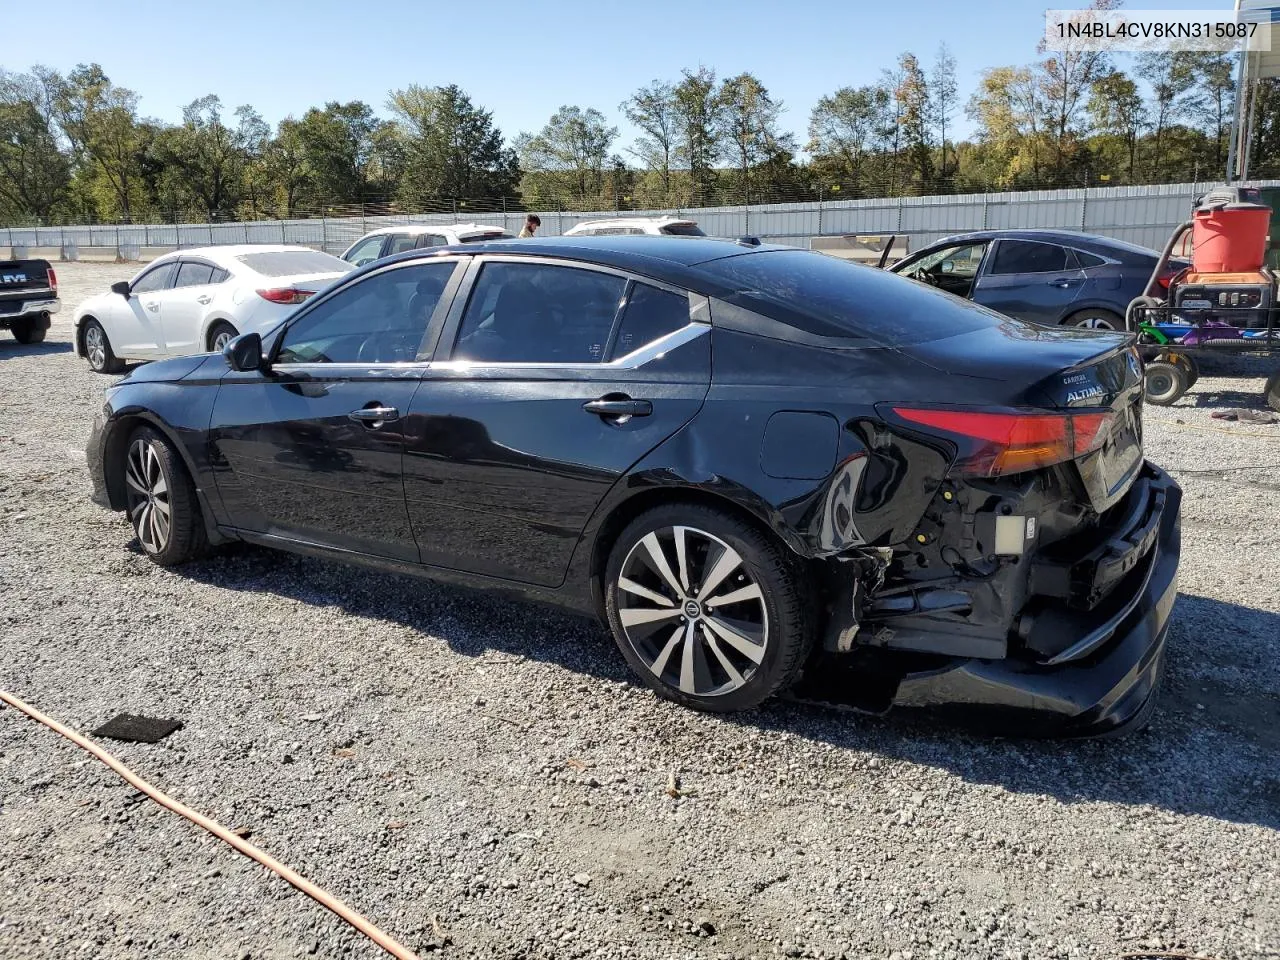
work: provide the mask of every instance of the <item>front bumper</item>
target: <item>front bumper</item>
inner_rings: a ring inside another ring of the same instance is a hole
[[[1118,604],[1114,612],[1098,611],[1097,619],[1087,626],[1093,641],[1076,658],[1054,664],[1026,659],[932,659],[927,669],[912,670],[824,657],[823,669],[809,672],[792,693],[796,699],[839,703],[852,687],[872,676],[889,684],[882,698],[865,701],[881,711],[891,706],[920,708],[964,723],[1019,736],[1096,736],[1120,733],[1146,717],[1163,675],[1166,639],[1178,586],[1177,573],[1180,551],[1180,488],[1168,474],[1148,462],[1143,469],[1153,497],[1163,499],[1154,544],[1141,562],[1115,588]],[[844,698],[845,705],[861,706],[854,698]]]

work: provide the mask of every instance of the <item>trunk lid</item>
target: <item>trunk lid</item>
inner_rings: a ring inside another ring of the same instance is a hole
[[[902,347],[904,352],[939,372],[971,378],[967,391],[979,402],[1036,410],[1107,411],[1112,413],[1101,445],[1064,465],[1072,470],[1091,508],[1100,513],[1122,499],[1142,465],[1142,430],[1143,376],[1141,362],[1129,335],[1071,328],[1044,328],[1012,321],[951,337]]]
[[[49,290],[48,264],[42,260],[2,260],[0,264],[0,297],[13,294]]]

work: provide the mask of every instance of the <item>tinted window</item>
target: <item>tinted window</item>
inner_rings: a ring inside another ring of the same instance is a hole
[[[210,284],[219,284],[225,281],[230,275],[226,269],[222,268],[215,268],[212,276],[210,280]]]
[[[346,272],[351,269],[350,264],[341,259],[319,251],[309,250],[286,250],[241,255],[237,259],[252,270],[264,276],[271,277],[325,273]]]
[[[454,269],[454,263],[440,262],[427,265],[413,265],[378,273],[347,287],[308,311],[286,330],[276,363],[408,362],[418,359],[427,325]]]
[[[634,287],[624,312],[618,336],[611,354],[613,358],[621,357],[685,326],[690,322],[688,296],[674,294],[639,282]]]
[[[155,268],[145,274],[131,286],[131,292],[138,294],[153,292],[166,288],[176,266],[173,262],[169,262]]]
[[[357,265],[374,260],[378,258],[385,238],[382,234],[365,238],[346,253],[344,259],[349,262]]]
[[[418,237],[405,234],[395,234],[390,237],[390,241],[386,251],[386,255],[398,253],[413,249],[418,245]]]
[[[723,298],[807,332],[828,337],[869,337],[880,343],[892,345],[937,339],[1014,321],[893,273],[809,251],[764,251],[731,256],[701,264],[698,268],[735,287],[740,292]]]
[[[1077,249],[1073,251],[1077,261],[1082,268],[1094,267],[1102,265],[1106,262],[1104,258]]]
[[[568,363],[599,362],[602,358],[626,284],[622,278],[592,271],[550,265],[491,262],[483,267],[465,311],[453,359],[495,362]]]
[[[512,234],[499,230],[497,231],[459,237],[460,243],[470,243],[513,238]]]
[[[184,287],[211,284],[215,268],[208,264],[185,262],[179,265],[175,287]]]
[[[1002,240],[997,246],[993,263],[990,272],[994,274],[1014,274],[1062,271],[1068,269],[1068,257],[1066,249],[1055,244],[1014,240]]]
[[[661,228],[661,232],[666,235],[685,236],[703,236],[707,235],[695,224],[689,223],[677,223],[667,225]]]

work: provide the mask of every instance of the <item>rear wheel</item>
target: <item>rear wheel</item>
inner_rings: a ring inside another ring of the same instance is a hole
[[[238,335],[234,326],[225,321],[217,321],[210,329],[208,336],[208,348],[210,352],[220,353],[229,341]]]
[[[124,468],[127,512],[144,552],[157,564],[167,566],[183,563],[200,555],[207,548],[207,536],[194,484],[177,452],[166,438],[153,428],[144,426],[137,429],[129,440]]]
[[[42,318],[25,318],[14,321],[11,327],[11,331],[16,340],[22,344],[33,344],[43,342],[46,337],[48,327],[46,319]]]
[[[1179,364],[1161,360],[1147,364],[1145,370],[1145,400],[1153,405],[1168,406],[1177,401],[1187,390],[1189,385],[1186,370]]]
[[[715,510],[690,504],[659,507],[642,514],[625,529],[613,547],[606,570],[605,596],[608,619],[617,644],[633,670],[659,695],[696,709],[721,712],[752,707],[794,682],[813,643],[814,633],[798,564],[780,545],[746,523]]]
[[[1194,386],[1199,377],[1199,373],[1198,366],[1192,358],[1184,354],[1174,354],[1169,356],[1168,360],[1182,367],[1186,373],[1188,390]]]
[[[1124,328],[1124,319],[1114,312],[1103,309],[1086,309],[1071,314],[1064,320],[1062,325],[1088,329],[1109,330],[1119,330]]]
[[[96,320],[90,318],[84,322],[83,341],[85,355],[92,371],[111,375],[119,372],[124,368],[124,363],[114,355],[106,332]]]

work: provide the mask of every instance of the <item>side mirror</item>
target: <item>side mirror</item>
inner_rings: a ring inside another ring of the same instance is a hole
[[[953,273],[955,269],[955,263],[951,260],[944,260],[939,266],[939,272],[945,274]]]
[[[228,342],[224,347],[222,353],[232,370],[243,372],[260,370],[263,364],[262,343],[260,335],[256,331],[237,336]]]
[[[111,292],[122,296],[128,299],[130,295],[130,285],[128,281],[117,281],[111,285]]]

